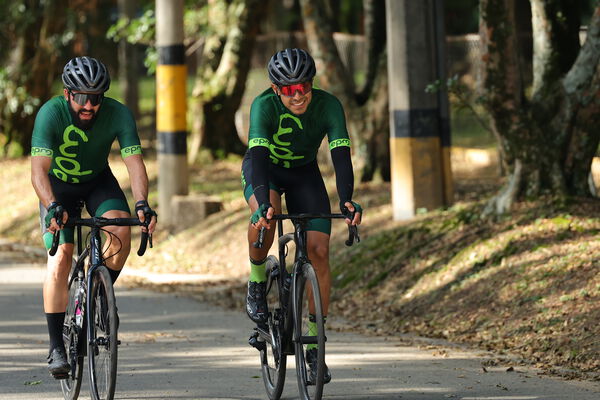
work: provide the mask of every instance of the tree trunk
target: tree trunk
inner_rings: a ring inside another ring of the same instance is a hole
[[[65,15],[64,10],[68,7],[67,0],[58,0],[51,3],[30,2],[23,5],[27,8],[23,13],[29,17],[18,24],[18,29],[14,32],[16,36],[13,48],[7,60],[6,66],[8,79],[14,90],[12,101],[17,105],[0,104],[3,110],[0,120],[1,129],[7,137],[7,145],[12,141],[17,142],[22,149],[24,154],[28,154],[31,146],[31,135],[35,118],[35,111],[39,105],[49,99],[52,95],[52,84],[59,73],[58,58],[60,53],[57,47],[60,43],[59,37],[65,30]],[[8,95],[5,90],[4,96]]]
[[[137,46],[128,42],[126,38],[122,38],[119,43],[119,81],[123,94],[124,102],[132,112],[136,119],[140,116],[139,106],[138,73],[139,60]],[[126,18],[130,21],[134,19],[137,8],[137,0],[119,0],[118,4],[121,17]]]
[[[506,213],[515,201],[524,196],[536,196],[544,194],[591,196],[588,180],[593,156],[598,146],[600,135],[597,129],[600,109],[600,100],[596,95],[600,87],[599,53],[596,49],[600,44],[600,5],[596,9],[590,24],[585,45],[579,51],[579,13],[574,11],[571,2],[564,0],[531,0],[534,44],[533,49],[533,88],[531,97],[526,97],[523,72],[520,68],[514,10],[515,0],[480,0],[481,29],[480,33],[485,52],[482,58],[485,66],[484,80],[486,107],[492,118],[493,127],[498,135],[511,175],[506,186],[487,204],[486,213]]]
[[[200,135],[199,144],[210,151],[214,155],[233,153],[242,155],[246,148],[240,139],[235,124],[235,113],[239,107],[244,92],[253,49],[260,21],[269,2],[262,0],[235,0],[231,1],[213,0],[208,3],[209,23],[215,34],[207,38],[203,50],[202,63],[197,72],[197,82],[192,96],[197,100],[193,135]],[[196,154],[193,148],[191,154]]]
[[[337,96],[344,106],[353,149],[353,163],[361,181],[371,180],[377,171],[387,181],[390,176],[389,153],[389,113],[387,83],[387,56],[385,50],[385,2],[381,0],[364,0],[365,18],[365,28],[367,39],[368,65],[366,73],[367,80],[361,91],[357,94],[353,77],[343,65],[333,38],[333,24],[328,14],[323,0],[300,0],[310,54],[315,58],[320,86]]]

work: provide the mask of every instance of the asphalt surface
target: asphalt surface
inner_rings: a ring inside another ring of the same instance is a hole
[[[244,313],[225,310],[184,297],[135,289],[120,288],[117,284],[117,300],[121,324],[116,399],[266,399],[258,362],[258,352],[246,344],[252,326]],[[331,331],[328,335],[327,362],[333,374],[333,381],[325,387],[324,399],[370,400],[397,399],[409,400],[458,399],[514,400],[555,399],[599,400],[600,384],[596,382],[565,381],[539,375],[536,371],[517,366],[511,372],[505,367],[481,367],[486,357],[474,352],[430,346],[410,346],[398,338],[380,338]],[[61,399],[60,384],[47,374],[45,359],[48,339],[42,305],[41,286],[45,265],[26,263],[6,251],[0,251],[0,400]],[[294,369],[294,360],[290,357],[283,399],[297,399],[298,395]],[[88,377],[85,373],[80,398],[89,399]]]

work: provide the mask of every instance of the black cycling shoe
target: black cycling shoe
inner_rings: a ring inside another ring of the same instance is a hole
[[[68,378],[69,372],[71,368],[68,362],[65,350],[61,347],[56,347],[49,352],[48,359],[48,369],[51,375],[56,379],[64,379]]]
[[[313,386],[316,382],[317,370],[317,356],[318,348],[313,348],[306,350],[306,354],[305,359],[307,364],[309,368],[308,384]],[[330,383],[331,379],[331,374],[326,364],[324,364],[325,369],[323,377],[324,384]]]
[[[266,291],[266,282],[250,282],[248,284],[248,288],[246,302],[246,310],[249,317],[254,323],[265,323],[267,320],[267,307],[265,291]]]

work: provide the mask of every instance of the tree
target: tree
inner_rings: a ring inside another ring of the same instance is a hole
[[[522,84],[526,81],[519,57],[515,6],[517,0],[480,0],[480,35],[484,49],[484,103],[492,121],[492,128],[499,142],[501,151],[509,172],[507,183],[488,204],[485,213],[506,213],[516,200],[525,196],[538,196],[544,192],[562,196],[591,196],[594,192],[589,182],[592,159],[599,145],[600,99],[600,6],[597,1],[587,31],[586,39],[582,47],[579,40],[582,0],[530,0],[533,32],[533,83],[530,90]]]
[[[123,94],[124,102],[131,110],[135,117],[139,117],[140,113],[139,108],[138,71],[138,51],[136,46],[124,38],[121,38],[119,42],[119,81]],[[134,18],[138,7],[137,0],[118,0],[119,10],[122,18],[130,21]]]
[[[230,153],[243,154],[245,147],[239,138],[235,123],[235,113],[239,107],[242,99],[250,66],[251,57],[260,22],[269,1],[259,0],[210,0],[207,5],[205,25],[205,36],[200,65],[196,73],[196,82],[192,97],[196,100],[194,116],[194,135],[200,139],[192,142],[199,142],[202,147],[210,150],[213,155]],[[191,160],[197,149],[191,149]]]
[[[390,179],[389,132],[389,108],[387,84],[387,55],[386,51],[385,0],[363,0],[365,33],[367,39],[368,63],[365,83],[359,91],[356,87],[355,79],[343,65],[333,38],[333,17],[328,11],[326,0],[300,0],[309,49],[316,62],[320,85],[333,93],[340,99],[345,109],[354,152],[353,161],[362,181],[371,180],[377,170],[386,181]]]
[[[0,1],[0,7],[3,11],[0,20],[0,132],[5,136],[3,154],[7,155],[9,146],[13,143],[18,145],[22,153],[27,153],[30,148],[32,131],[37,107],[51,96],[52,84],[56,77],[59,69],[61,44],[65,38],[66,24],[65,11],[68,7],[67,0],[51,2],[29,1],[6,1]]]

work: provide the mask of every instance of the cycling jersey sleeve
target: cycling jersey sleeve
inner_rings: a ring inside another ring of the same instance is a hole
[[[268,165],[269,163],[269,152],[268,147],[262,146],[252,146],[250,149],[250,154],[252,166],[252,185],[255,197],[259,206],[263,204],[270,204],[269,193]]]
[[[31,156],[44,156],[52,158],[54,142],[57,135],[57,116],[50,104],[46,103],[40,109],[36,116],[32,135],[31,152]]]
[[[334,166],[336,178],[336,185],[341,204],[351,200],[353,195],[354,181],[353,169],[351,160],[350,147],[348,146],[339,146],[332,149],[331,152],[332,161]]]
[[[333,96],[330,96],[330,101],[327,102],[325,107],[324,114],[326,117],[326,128],[330,149],[332,149],[338,146],[349,146],[349,135],[347,130],[344,110],[340,101]]]
[[[329,146],[336,176],[336,185],[339,197],[342,204],[352,199],[354,184],[354,179],[350,148],[351,145],[346,126],[344,110],[338,99],[334,97],[334,101],[330,101],[327,110],[328,120],[327,127]]]
[[[142,154],[141,145],[135,120],[130,110],[125,106],[119,103],[115,110],[113,120],[115,120],[115,126],[119,126],[119,131],[117,132],[117,136],[121,151],[122,159],[135,154]]]

